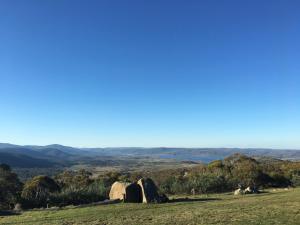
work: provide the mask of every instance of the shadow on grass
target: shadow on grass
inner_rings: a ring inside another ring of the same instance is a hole
[[[13,211],[5,211],[7,210],[3,211],[0,210],[0,216],[8,216],[19,215],[20,213]]]
[[[221,200],[221,198],[177,198],[175,199],[171,199],[167,202],[170,203],[185,202],[199,202],[214,201]]]
[[[272,193],[270,191],[266,191],[262,190],[256,193],[253,194],[261,194]]]

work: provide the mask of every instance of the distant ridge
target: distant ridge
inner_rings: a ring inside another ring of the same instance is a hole
[[[38,159],[22,154],[11,153],[5,152],[0,152],[0,163],[4,163],[10,165],[11,167],[26,168],[42,168],[51,167],[55,166],[55,164],[45,159]]]
[[[28,145],[23,146],[6,143],[0,143],[0,163],[9,163],[15,166],[22,166],[35,167],[39,165],[53,166],[71,164],[77,161],[92,161],[96,158],[101,161],[105,161],[107,157],[112,157],[116,160],[121,157],[141,157],[167,159],[172,159],[180,161],[187,161],[202,162],[206,163],[215,160],[224,158],[235,153],[241,153],[249,156],[281,159],[290,160],[300,160],[300,150],[269,149],[261,148],[176,148],[160,147],[154,148],[132,147],[121,147],[99,148],[78,148],[54,144],[44,146]]]

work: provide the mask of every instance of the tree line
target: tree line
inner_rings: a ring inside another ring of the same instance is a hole
[[[300,186],[300,162],[296,162],[280,160],[263,159],[258,160],[244,155],[236,154],[221,160],[217,160],[207,164],[201,164],[191,168],[185,168],[169,170],[133,172],[132,173],[122,172],[108,172],[97,177],[93,177],[91,173],[85,170],[73,171],[65,171],[52,177],[42,175],[36,176],[22,183],[17,176],[8,165],[0,164],[0,210],[13,209],[16,203],[20,203],[23,208],[30,208],[74,205],[82,204],[100,201],[107,199],[110,188],[113,182],[118,181],[122,181],[133,182],[143,177],[148,177],[154,180],[159,188],[160,192],[167,194],[195,194],[225,192],[231,191],[239,187],[253,187],[258,188]]]

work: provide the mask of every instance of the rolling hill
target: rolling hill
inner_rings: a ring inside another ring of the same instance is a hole
[[[52,167],[57,165],[56,163],[49,161],[45,159],[40,159],[34,158],[24,154],[14,153],[0,152],[0,163],[4,163],[10,165],[11,167],[24,168],[45,168]]]
[[[293,150],[257,149],[224,148],[167,148],[163,147],[157,148],[141,148],[137,147],[111,148],[77,148],[54,144],[55,145],[39,146],[29,145],[25,146],[21,146],[4,143],[0,144],[0,163],[7,163],[15,167],[39,167],[39,165],[44,166],[58,166],[56,165],[66,166],[78,163],[85,163],[94,162],[92,164],[103,163],[108,159],[112,162],[123,157],[130,158],[150,158],[183,161],[187,161],[202,162],[206,163],[215,160],[224,158],[235,153],[239,153],[254,157],[269,157],[288,160],[300,160],[300,150]]]

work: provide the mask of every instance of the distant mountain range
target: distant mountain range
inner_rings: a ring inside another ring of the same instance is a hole
[[[213,160],[224,158],[235,153],[241,153],[249,156],[264,157],[270,157],[279,159],[296,160],[300,160],[300,150],[293,150],[261,149],[257,148],[253,149],[229,148],[169,148],[165,147],[153,148],[129,147],[119,148],[121,147],[111,148],[77,148],[55,144],[54,145],[40,146],[31,145],[23,146],[16,145],[5,143],[0,143],[0,163],[7,163],[13,167],[28,168],[50,167],[59,166],[68,166],[73,164],[84,163],[104,164],[122,157],[156,158],[165,159],[172,159],[182,161],[209,162]]]

